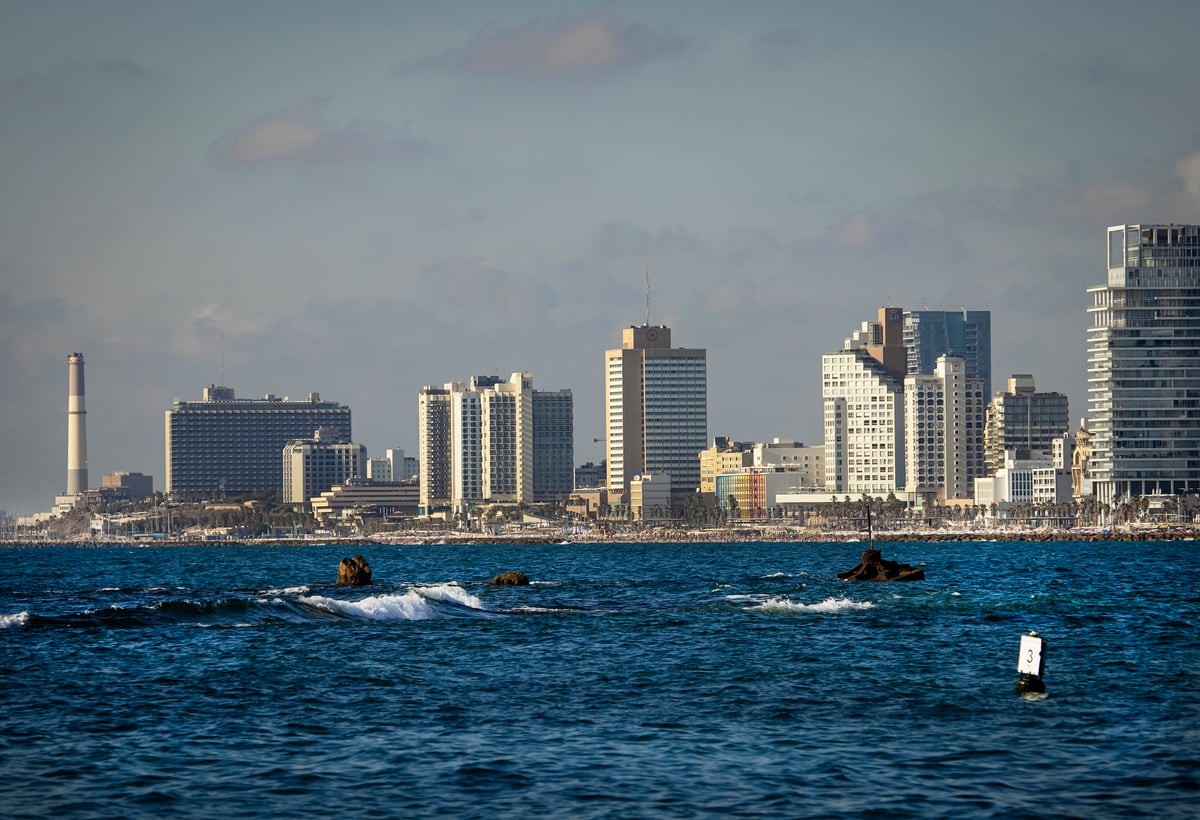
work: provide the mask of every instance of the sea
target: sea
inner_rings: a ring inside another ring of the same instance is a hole
[[[878,542],[885,558],[923,567],[926,580],[901,584],[839,581],[835,574],[857,565],[864,543],[622,543],[377,545],[0,547],[0,816],[7,818],[271,817],[402,818],[1020,818],[1200,818],[1200,553],[1195,542]],[[1016,694],[1020,639],[1034,631],[1043,639],[1043,695]],[[338,562],[358,552],[373,567],[372,587],[335,587]],[[529,586],[491,586],[489,580],[505,570],[525,573]]]

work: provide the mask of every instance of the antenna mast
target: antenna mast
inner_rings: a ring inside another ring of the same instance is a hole
[[[224,370],[224,335],[222,331],[220,334],[220,384],[223,388],[225,385]]]
[[[645,274],[646,284],[646,326],[649,327],[651,322],[651,284],[650,275],[647,270]]]

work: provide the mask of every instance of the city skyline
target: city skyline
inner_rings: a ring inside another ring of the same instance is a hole
[[[61,3],[10,4],[0,11],[0,180],[0,362],[1,508],[15,514],[44,510],[67,483],[65,355],[80,350],[87,358],[87,451],[90,476],[142,471],[164,488],[162,415],[176,397],[194,402],[205,384],[230,384],[243,396],[320,394],[354,409],[356,438],[375,456],[394,446],[417,452],[416,390],[460,373],[496,372],[510,363],[574,394],[576,463],[603,459],[604,400],[598,362],[620,329],[649,320],[708,352],[708,433],[764,442],[780,436],[816,443],[822,436],[821,355],[837,350],[847,328],[880,307],[991,310],[993,391],[1014,373],[1032,373],[1040,389],[1068,394],[1073,427],[1086,414],[1088,289],[1106,281],[1105,232],[1113,224],[1200,223],[1200,111],[1186,103],[1200,73],[1191,38],[1200,13],[1191,3],[1152,2],[1139,9],[1137,24],[1154,27],[1155,49],[1129,48],[1129,9],[1113,3],[755,5],[753,15],[740,8],[679,3],[343,4],[263,2],[245,6]],[[1153,106],[1151,124],[1125,106],[1138,98]],[[653,278],[653,306],[645,306],[645,273]]]

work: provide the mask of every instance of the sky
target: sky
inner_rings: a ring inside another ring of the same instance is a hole
[[[994,389],[1013,373],[1033,373],[1039,390],[1067,392],[1074,420],[1086,416],[1087,287],[1104,283],[1107,225],[1200,221],[1200,4],[1185,2],[658,2],[223,2],[3,0],[0,16],[0,509],[19,515],[48,509],[66,484],[67,353],[86,356],[89,483],[118,470],[164,477],[164,413],[176,398],[198,400],[205,385],[227,383],[242,397],[320,395],[353,408],[353,438],[375,456],[394,446],[416,455],[418,389],[476,375],[531,371],[535,388],[574,392],[577,464],[603,457],[603,354],[631,324],[650,322],[671,326],[674,345],[708,349],[709,436],[822,442],[821,359],[882,307],[991,310]]]

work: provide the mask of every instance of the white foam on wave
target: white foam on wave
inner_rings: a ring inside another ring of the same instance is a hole
[[[287,587],[279,589],[269,589],[260,594],[269,595],[293,595],[307,593],[311,587],[305,586],[295,586],[293,587]]]
[[[302,597],[301,602],[329,611],[372,620],[426,620],[445,616],[435,605],[440,602],[454,604],[473,610],[486,611],[485,607],[477,597],[454,585],[440,585],[415,588],[401,594],[372,596],[361,600],[349,601],[320,596]]]
[[[28,621],[29,615],[28,611],[5,615],[0,615],[0,629],[6,629],[11,627],[22,626]]]
[[[785,597],[771,597],[752,607],[753,610],[780,613],[825,614],[834,614],[865,610],[874,608],[874,604],[870,602],[855,601],[847,598],[827,598],[817,603],[809,604],[793,601]]]

